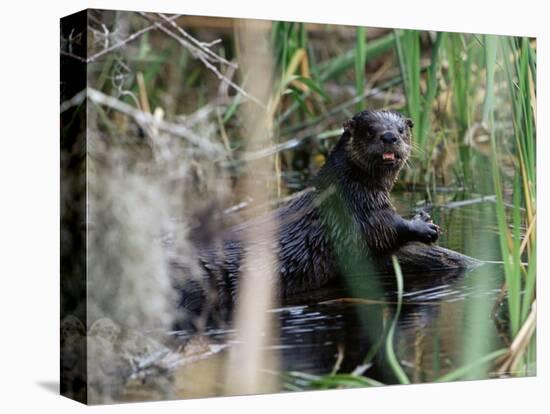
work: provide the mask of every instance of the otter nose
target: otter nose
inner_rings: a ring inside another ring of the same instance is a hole
[[[388,144],[393,144],[397,141],[397,137],[391,132],[386,132],[380,137],[383,143]]]

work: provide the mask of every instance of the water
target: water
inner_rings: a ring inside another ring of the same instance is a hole
[[[411,382],[430,382],[471,360],[507,345],[507,328],[505,300],[498,300],[504,280],[503,268],[500,262],[494,202],[491,198],[483,199],[474,194],[438,193],[429,212],[443,230],[438,244],[484,261],[482,266],[467,272],[448,270],[426,274],[405,274],[403,304],[394,336],[395,354]],[[264,350],[266,356],[276,356],[280,362],[279,369],[268,374],[277,377],[281,390],[310,389],[312,384],[302,380],[312,375],[322,376],[327,374],[361,372],[366,376],[387,384],[397,383],[397,378],[388,364],[383,344],[379,341],[393,318],[397,295],[394,275],[379,275],[376,280],[383,292],[376,294],[376,290],[362,289],[362,294],[355,294],[336,284],[302,296],[290,304],[270,311],[278,320],[279,333]],[[174,394],[161,396],[180,398],[222,395],[228,349],[234,344],[235,332],[231,329],[209,330],[205,336],[206,344],[196,353],[203,356],[190,363],[174,364],[173,383]],[[397,209],[403,216],[413,216],[417,208],[430,208],[422,201],[420,193],[394,193],[393,199]],[[172,336],[183,342],[188,341],[188,333],[175,331]],[[347,282],[365,284],[364,275],[355,275]],[[147,393],[139,392],[138,399],[157,399]],[[485,378],[491,375],[483,371],[477,378]],[[124,399],[133,399],[130,392]],[[380,349],[373,356],[373,349]]]
[[[404,302],[395,338],[395,349],[405,370],[414,381],[432,381],[441,375],[461,365],[465,359],[466,336],[473,325],[481,323],[486,327],[485,334],[491,350],[503,346],[504,329],[495,317],[492,307],[496,301],[503,283],[503,267],[499,264],[498,237],[496,230],[495,206],[492,198],[482,199],[477,195],[442,193],[433,200],[434,206],[429,212],[443,230],[439,245],[491,262],[469,272],[446,271],[421,275],[410,275],[405,278]],[[385,288],[383,297],[362,297],[363,301],[341,300],[347,292],[339,288],[329,287],[299,299],[308,304],[284,307],[273,311],[279,316],[280,336],[266,351],[279,353],[284,371],[295,371],[318,374],[325,374],[333,371],[340,354],[342,360],[338,372],[351,372],[363,362],[376,337],[382,333],[382,323],[388,323],[393,312],[396,296],[394,275],[381,276],[380,282]],[[397,209],[404,215],[413,215],[416,208],[426,208],[418,193],[400,193],[392,195]],[[396,380],[381,361],[375,361],[367,373],[381,381],[392,383]],[[467,310],[480,307],[484,313],[470,317]]]
[[[469,320],[466,316],[466,310],[472,302],[480,300],[487,304],[494,304],[499,294],[503,278],[501,265],[485,265],[483,269],[475,270],[467,273],[451,272],[444,274],[427,274],[416,280],[405,280],[406,288],[403,305],[395,335],[395,351],[409,376],[415,382],[433,381],[441,375],[461,365],[464,359],[464,348]],[[368,352],[383,332],[382,323],[390,323],[395,309],[395,291],[389,291],[384,297],[367,299],[364,304],[359,300],[336,300],[300,307],[280,310],[281,320],[281,343],[285,346],[282,355],[286,370],[321,374],[331,372],[335,366],[339,352],[344,355],[338,372],[351,372],[363,363]],[[374,360],[373,366],[367,371],[367,375],[385,383],[395,383],[396,379],[382,360]],[[496,349],[504,345],[499,335],[499,328],[494,322],[490,313],[480,315],[491,329],[484,333],[494,340],[491,348]],[[486,289],[477,290],[475,279],[483,276]],[[390,278],[388,286],[394,282]]]

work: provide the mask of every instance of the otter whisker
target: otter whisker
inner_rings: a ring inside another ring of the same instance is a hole
[[[420,147],[419,145],[415,143],[411,143],[411,145],[410,145],[413,150],[423,155],[427,152],[426,151],[425,149]]]

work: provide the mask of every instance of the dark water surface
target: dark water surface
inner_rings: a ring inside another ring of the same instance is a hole
[[[421,198],[421,194],[409,192],[392,195],[397,209],[403,216],[413,216],[418,208],[426,208],[443,231],[438,244],[481,260],[485,264],[468,272],[448,270],[426,274],[405,274],[403,304],[394,337],[394,349],[400,364],[412,382],[430,382],[471,360],[478,353],[485,354],[506,345],[506,332],[505,301],[495,308],[504,280],[503,267],[498,261],[500,257],[494,202],[491,197],[450,193],[438,193],[431,209]],[[384,288],[376,294],[377,289],[361,289],[361,294],[355,294],[338,287],[331,286],[301,298],[296,304],[272,310],[279,320],[280,335],[265,350],[266,354],[274,354],[281,360],[279,375],[285,373],[324,375],[336,372],[347,373],[358,372],[387,384],[397,383],[397,379],[387,362],[383,344],[378,343],[394,316],[396,299],[395,275],[379,275],[375,283]],[[232,343],[235,335],[233,331],[212,330],[207,335],[217,342]],[[367,283],[366,275],[355,275],[348,282],[355,286]],[[282,389],[293,389],[292,381],[282,381]],[[373,356],[373,349],[380,349]]]

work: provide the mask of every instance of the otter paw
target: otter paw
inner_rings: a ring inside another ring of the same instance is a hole
[[[417,220],[413,221],[414,228],[415,232],[418,237],[419,241],[426,243],[431,243],[436,242],[438,238],[440,233],[440,229],[438,225],[434,224],[430,218],[430,223],[422,220]]]

